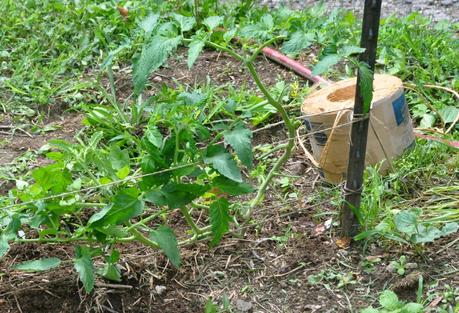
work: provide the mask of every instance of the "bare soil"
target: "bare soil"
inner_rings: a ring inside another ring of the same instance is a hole
[[[13,245],[7,256],[0,261],[0,313],[28,313],[123,312],[202,313],[208,298],[220,304],[226,296],[235,312],[348,312],[375,302],[378,292],[385,288],[393,288],[404,299],[414,299],[417,287],[417,276],[422,275],[426,283],[439,280],[439,289],[446,284],[457,285],[459,280],[452,270],[459,267],[458,235],[442,239],[434,244],[425,246],[422,255],[396,246],[381,246],[377,243],[365,248],[358,243],[342,250],[335,225],[326,230],[324,222],[330,218],[337,222],[337,209],[331,202],[311,197],[320,181],[318,175],[298,150],[283,170],[288,174],[298,177],[287,191],[279,187],[271,188],[257,211],[243,238],[238,238],[235,233],[227,235],[218,247],[211,248],[203,242],[181,249],[183,266],[178,269],[173,268],[162,254],[137,244],[127,244],[119,247],[121,254],[122,283],[114,283],[98,278],[95,290],[89,295],[85,294],[73,268],[72,261],[74,247],[70,245]],[[248,77],[240,68],[240,64],[222,54],[206,51],[199,59],[194,70],[187,70],[183,59],[178,57],[151,79],[153,85],[182,83],[190,85],[201,84],[209,79],[212,83],[253,86]],[[38,148],[50,138],[62,137],[70,139],[80,126],[81,115],[64,115],[61,121],[62,129],[56,132],[31,138],[13,136],[3,148],[7,155]],[[10,270],[11,265],[20,261],[53,256],[63,259],[63,266],[50,272],[28,274]],[[257,66],[266,82],[272,84],[277,76],[290,81],[298,78],[261,58]],[[410,275],[401,276],[388,269],[390,261],[397,260],[400,254],[406,255],[409,263],[415,263],[416,267],[407,271]],[[272,142],[281,139],[280,128],[272,128],[258,134],[256,140],[260,142]],[[128,90],[130,80],[119,78],[118,83]],[[365,261],[381,258],[370,268]],[[175,226],[180,229],[180,219],[176,219]],[[10,162],[12,158],[4,158],[1,162]],[[343,287],[339,283],[348,282]]]

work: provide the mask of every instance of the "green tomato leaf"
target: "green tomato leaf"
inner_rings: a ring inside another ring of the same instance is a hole
[[[171,53],[175,50],[182,40],[181,36],[171,38],[158,35],[155,35],[148,44],[144,46],[139,59],[135,62],[133,72],[133,77],[134,91],[135,95],[139,95],[144,89],[147,80],[150,74],[164,64]]]
[[[246,128],[242,125],[238,125],[237,127],[232,130],[223,132],[224,138],[225,143],[230,145],[235,151],[237,155],[241,162],[249,168],[251,168],[253,164],[253,160],[252,145],[251,141],[252,137],[252,131]]]
[[[302,31],[298,31],[294,33],[293,33],[290,39],[284,43],[281,50],[285,53],[291,55],[295,55],[307,48],[313,43],[315,36],[313,33],[305,33]]]
[[[107,263],[101,268],[97,270],[97,273],[106,279],[117,282],[121,282],[121,274],[119,270],[116,266],[116,265],[111,263]]]
[[[211,245],[214,246],[218,244],[221,240],[224,234],[229,230],[229,226],[230,218],[228,210],[229,208],[229,204],[228,200],[224,198],[221,198],[214,202],[210,206],[210,215],[211,227],[213,236],[213,240],[211,241]]]
[[[219,16],[210,16],[205,19],[204,18],[203,24],[208,27],[209,30],[211,31],[218,26],[223,22],[223,17]]]
[[[373,94],[373,74],[369,67],[366,63],[361,62],[359,63],[360,85],[360,90],[362,95],[363,101],[363,112],[365,113],[369,113],[371,105]]]
[[[196,22],[195,18],[193,17],[189,17],[174,13],[172,16],[176,20],[179,25],[183,33],[192,29]]]
[[[200,40],[194,40],[190,43],[188,53],[188,59],[187,64],[189,69],[191,69],[196,60],[204,47],[205,44],[204,41]]]
[[[181,208],[190,203],[197,198],[209,190],[210,186],[206,185],[207,186],[196,184],[179,184],[171,183],[165,186],[164,186],[161,192],[169,208],[173,209],[177,208]],[[157,203],[163,199],[160,198],[154,199],[150,199],[158,201]],[[148,195],[151,197],[151,194]]]
[[[231,156],[222,145],[212,145],[207,148],[206,153],[204,157],[204,162],[207,164],[211,164],[215,170],[216,170],[221,174],[234,181],[242,182],[242,177],[240,172],[235,161],[231,157]]]
[[[397,296],[394,292],[389,290],[384,290],[386,291],[383,291],[379,298],[379,302],[382,307],[389,310],[393,310],[397,309],[400,305],[400,303]]]
[[[74,261],[74,269],[78,272],[80,281],[83,283],[84,288],[87,293],[89,293],[93,290],[94,286],[94,269],[90,249],[86,247],[76,246],[76,258]]]
[[[340,55],[335,54],[331,54],[326,56],[319,61],[314,67],[312,74],[315,75],[319,75],[323,73],[329,69],[332,66],[338,63],[342,58]]]
[[[164,253],[175,267],[179,267],[181,262],[180,257],[180,253],[177,240],[175,235],[172,229],[166,226],[162,225],[157,229],[150,234],[151,239],[155,241],[159,246]]]
[[[163,143],[164,138],[157,126],[154,126],[152,125],[147,128],[146,133],[145,135],[148,141],[156,147],[159,148],[161,148]]]
[[[252,186],[246,183],[244,183],[236,182],[227,178],[222,176],[217,176],[212,182],[212,186],[219,189],[221,192],[226,193],[230,195],[240,195],[250,193],[254,190]]]
[[[129,154],[128,150],[121,150],[120,146],[115,145],[111,147],[109,155],[109,159],[111,163],[113,169],[118,170],[123,169],[121,168],[128,166],[129,168]]]
[[[53,257],[54,258],[44,258],[36,260],[33,260],[22,262],[11,267],[13,269],[25,272],[33,272],[46,271],[48,270],[59,266],[61,262],[61,260],[57,258]]]
[[[237,32],[237,30],[238,29],[234,28],[224,33],[223,38],[225,42],[230,42],[235,36]]]
[[[143,212],[144,202],[138,199],[140,193],[138,189],[134,188],[128,188],[118,192],[113,198],[113,203],[105,207],[100,211],[96,213],[90,218],[88,223],[91,224],[96,222],[101,223],[107,225],[112,225],[121,224],[139,215]]]

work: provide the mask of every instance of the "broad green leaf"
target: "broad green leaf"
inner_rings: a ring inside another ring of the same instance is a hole
[[[129,175],[130,171],[130,170],[129,166],[124,166],[124,167],[120,169],[116,172],[116,176],[120,179],[124,179]]]
[[[456,120],[456,119],[459,114],[459,108],[452,106],[447,106],[439,110],[439,112],[438,112],[446,124],[451,123]]]
[[[106,225],[114,225],[123,223],[141,214],[143,210],[144,206],[143,201],[139,200],[138,197],[140,193],[136,188],[128,188],[118,192],[113,198],[113,203],[105,207],[100,211],[96,213],[90,218],[88,223],[91,224],[97,222],[102,223]]]
[[[99,211],[92,215],[88,221],[88,224],[91,224],[96,222],[100,220],[109,212],[113,205],[111,204],[106,206]]]
[[[415,213],[408,211],[402,211],[398,213],[397,213],[395,217],[395,225],[397,229],[398,230],[409,235],[416,233],[417,229],[417,216]]]
[[[26,272],[31,272],[46,271],[50,269],[54,268],[60,265],[61,261],[60,259],[54,257],[52,258],[42,258],[42,259],[26,261],[12,266],[13,269]]]
[[[158,35],[155,35],[147,45],[145,45],[138,60],[134,64],[133,76],[134,92],[138,96],[143,90],[150,74],[161,66],[166,61],[168,57],[177,47],[183,39],[179,36],[171,38]]]
[[[146,192],[144,196],[145,201],[147,201],[156,205],[160,206],[167,205],[167,199],[165,194],[160,190],[152,190],[147,192]]]
[[[119,270],[116,266],[115,264],[110,263],[106,263],[102,268],[98,269],[97,273],[106,279],[117,282],[120,282],[121,280],[121,274]]]
[[[397,309],[400,305],[400,303],[397,296],[394,292],[389,290],[384,290],[386,291],[383,291],[379,298],[379,302],[382,307],[389,310],[393,310]]]
[[[190,43],[188,53],[188,59],[187,64],[189,69],[191,69],[191,68],[195,62],[202,50],[205,44],[204,41],[200,40],[195,40]]]
[[[223,22],[223,17],[219,16],[210,16],[203,20],[203,24],[208,27],[208,29],[212,31],[213,30]]]
[[[238,29],[234,28],[224,33],[223,38],[225,42],[230,42],[235,36],[237,32],[237,30]]]
[[[441,230],[441,236],[446,236],[454,233],[458,231],[459,229],[459,224],[455,222],[451,222],[446,224],[445,224],[443,228]]]
[[[228,200],[224,198],[220,198],[214,202],[210,206],[210,216],[211,226],[213,237],[213,241],[212,239],[211,245],[215,246],[220,242],[224,234],[229,230],[229,226],[230,218],[228,210],[229,208],[229,204]]]
[[[333,55],[328,55],[321,59],[314,67],[312,75],[319,75],[323,73],[329,69],[332,66],[338,63],[342,58],[341,56],[336,54],[331,54]]]
[[[241,162],[249,168],[251,168],[253,164],[253,158],[251,138],[252,138],[252,134],[251,130],[247,129],[243,125],[239,125],[232,130],[225,131],[223,134],[225,143],[230,145],[235,151],[237,155]]]
[[[13,215],[11,218],[11,219],[6,228],[3,230],[2,235],[9,240],[15,239],[17,237],[17,233],[20,228],[21,224],[21,222],[18,216],[17,215]]]
[[[148,141],[156,147],[159,148],[163,147],[162,146],[164,137],[163,136],[159,130],[157,126],[153,126],[153,125],[148,127],[145,134]]]
[[[74,269],[78,272],[80,281],[83,283],[84,288],[87,293],[89,293],[93,290],[94,286],[94,270],[93,263],[91,255],[89,248],[77,246],[76,249],[76,258],[74,261]]]
[[[157,24],[158,22],[159,15],[151,13],[140,22],[139,25],[144,31],[147,34],[151,33]]]
[[[211,299],[209,299],[206,303],[204,311],[204,313],[218,313],[218,306],[213,303]]]
[[[418,225],[417,229],[417,233],[413,236],[415,244],[416,243],[422,243],[433,242],[436,238],[440,237],[441,233],[439,229],[433,226],[430,226]]]
[[[144,206],[143,202],[138,199],[139,193],[137,189],[133,188],[130,188],[119,191],[114,197],[113,200],[113,205],[109,211],[104,218],[106,224],[119,224],[127,221],[141,214]]]
[[[150,234],[151,239],[156,242],[164,253],[175,267],[179,267],[181,262],[180,257],[180,253],[177,240],[175,235],[172,229],[166,226],[162,225],[155,230]]]
[[[236,182],[225,177],[219,176],[212,181],[212,186],[218,188],[221,192],[226,193],[230,195],[239,195],[246,194],[252,192],[253,192],[253,190],[252,186],[246,183],[244,183]]]
[[[119,146],[115,145],[113,145],[110,150],[109,157],[112,167],[115,170],[119,170],[124,167],[129,166],[129,154],[128,150],[122,150]]]
[[[174,13],[172,16],[178,23],[182,32],[184,32],[188,31],[192,29],[196,22],[195,18],[193,17],[189,17]]]
[[[191,93],[189,92],[181,92],[178,98],[182,100],[183,100],[186,105],[196,105],[200,104],[207,99],[206,95],[195,91]]]
[[[2,234],[1,236],[0,234],[0,258],[1,258],[9,251],[10,247],[8,240],[6,236]]]
[[[307,48],[313,43],[315,37],[313,33],[305,33],[301,31],[296,31],[298,32],[293,33],[290,39],[283,44],[282,49],[283,52],[290,55],[295,55]]]
[[[94,228],[98,231],[109,236],[117,238],[122,238],[129,237],[130,233],[124,230],[124,228],[118,225],[105,225],[107,226],[98,227]]]
[[[353,54],[359,53],[363,53],[365,50],[365,48],[363,48],[356,46],[344,46],[339,52],[340,55],[343,56],[349,56]]]
[[[430,113],[428,113],[424,115],[420,122],[420,127],[423,128],[428,128],[433,127],[436,121],[436,117],[432,114]]]
[[[410,302],[404,305],[401,311],[401,313],[420,313],[424,312],[424,308],[422,304]]]
[[[242,182],[242,177],[240,172],[235,161],[231,157],[231,156],[225,149],[222,145],[214,145],[207,148],[206,153],[204,157],[204,162],[207,164],[211,164],[215,170],[216,170],[221,174],[233,180],[238,182]]]
[[[190,203],[195,199],[203,194],[211,188],[207,185],[206,186],[197,184],[179,184],[171,183],[165,186],[164,186],[161,192],[164,197],[167,204],[171,209],[180,208]],[[161,201],[158,197],[157,201]]]
[[[360,90],[363,100],[363,112],[365,113],[369,113],[371,105],[371,103],[373,95],[373,74],[369,67],[366,63],[360,62],[362,63],[359,63],[360,85]]]

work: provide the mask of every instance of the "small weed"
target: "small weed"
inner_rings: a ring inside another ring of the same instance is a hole
[[[392,261],[389,266],[393,269],[392,270],[397,272],[398,274],[398,275],[402,276],[405,274],[406,270],[405,265],[406,267],[406,257],[407,256],[401,255],[398,261]]]

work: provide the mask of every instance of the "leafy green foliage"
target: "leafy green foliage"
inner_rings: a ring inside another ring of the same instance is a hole
[[[159,228],[150,233],[150,237],[158,244],[161,249],[169,259],[174,266],[179,267],[181,262],[180,258],[180,254],[176,237],[172,229],[166,226],[160,226]]]
[[[228,211],[229,207],[229,202],[225,198],[221,198],[213,202],[210,206],[210,216],[212,229],[213,239],[211,243],[213,245],[217,245],[221,240],[223,236],[229,229],[230,216]]]
[[[411,303],[405,303],[399,300],[397,295],[392,291],[386,290],[381,293],[379,299],[379,303],[382,308],[378,309],[371,307],[366,308],[360,312],[363,313],[394,313],[398,312],[405,313],[419,313],[424,312],[424,306],[419,303],[409,302]]]
[[[290,55],[295,55],[307,48],[312,44],[315,38],[314,34],[312,33],[305,33],[301,31],[296,31],[298,32],[293,33],[289,40],[285,41],[282,46],[282,51],[287,54]]]
[[[338,55],[332,54],[334,55],[328,55],[321,59],[314,67],[313,71],[313,75],[319,75],[326,71],[329,68],[334,65],[338,63],[343,58],[339,55]]]
[[[93,290],[95,278],[94,277],[94,270],[92,258],[91,249],[87,247],[77,246],[75,251],[76,257],[74,261],[74,269],[78,272],[80,280],[83,284],[85,291],[89,293]]]
[[[248,129],[240,125],[239,125],[231,131],[227,131],[223,132],[225,143],[231,145],[234,150],[235,150],[237,155],[241,162],[249,168],[251,168],[253,164],[252,143],[251,144],[252,132]]]
[[[21,271],[28,272],[46,271],[56,267],[60,265],[61,261],[60,259],[56,258],[43,258],[36,260],[26,261],[13,265],[12,268],[13,269]]]
[[[190,43],[188,53],[188,63],[187,61],[188,68],[191,68],[195,62],[205,45],[205,44],[206,43],[201,40],[195,40]]]
[[[359,70],[360,84],[360,89],[363,100],[363,112],[366,114],[370,112],[371,103],[373,95],[373,74],[371,70],[368,65],[368,64],[361,62],[359,64],[358,72]]]
[[[207,148],[206,153],[204,160],[207,164],[211,164],[217,171],[228,178],[237,182],[242,182],[242,177],[240,172],[235,161],[231,157],[231,156],[222,145],[214,145]]]
[[[177,22],[179,25],[181,31],[184,32],[190,31],[192,29],[196,22],[194,17],[189,17],[185,16],[175,13],[173,13],[173,17]]]
[[[205,19],[204,19],[202,23],[207,26],[210,31],[212,31],[213,30],[223,22],[223,17],[219,16],[210,16]]]
[[[133,73],[134,93],[139,95],[143,90],[150,74],[164,64],[168,57],[177,47],[181,41],[181,37],[177,36],[173,37],[168,37],[161,35],[155,35],[147,45],[143,49],[139,58],[135,64]]]

